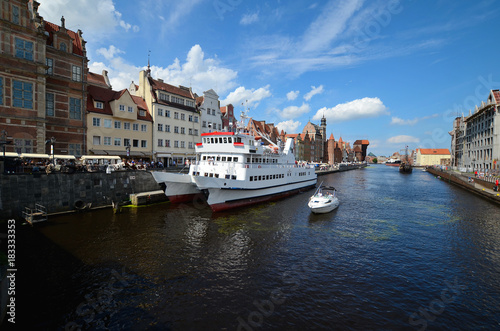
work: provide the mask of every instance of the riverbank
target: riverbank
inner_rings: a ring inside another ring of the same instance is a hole
[[[495,203],[500,204],[500,193],[495,191],[494,190],[494,183],[478,178],[472,177],[467,174],[462,173],[450,170],[443,170],[439,168],[430,167],[426,168],[427,172],[439,177],[440,179],[449,183],[460,187],[472,193],[480,196],[486,199]]]
[[[367,163],[357,163],[353,164],[340,164],[335,166],[335,167],[324,169],[319,168],[315,170],[315,172],[318,176],[332,173],[345,171],[359,169],[367,167]]]

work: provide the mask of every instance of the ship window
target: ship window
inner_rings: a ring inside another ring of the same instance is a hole
[[[219,174],[215,174],[215,177],[218,178],[219,178]]]
[[[230,175],[226,174],[228,175],[225,175],[225,179],[230,179]]]
[[[230,162],[232,161],[232,157],[227,157],[227,161]]]
[[[205,156],[203,156],[203,160],[206,160],[208,158]]]
[[[200,172],[197,172],[197,176],[201,175],[200,174]]]
[[[250,181],[253,181],[253,176],[250,176]]]
[[[216,159],[216,161],[220,161],[221,157],[219,156],[217,156]]]
[[[214,143],[214,138],[211,138],[211,143]]]
[[[208,173],[204,173],[204,176],[207,177],[208,177]]]
[[[211,173],[210,172],[209,177],[213,177],[213,173]]]
[[[269,180],[269,175],[266,175],[266,180]]]
[[[223,141],[222,137],[219,137],[219,143],[223,143]]]
[[[226,161],[226,157],[222,157],[222,161]]]
[[[236,176],[234,175],[232,175],[231,178],[232,179],[236,180]]]
[[[234,162],[238,162],[238,157],[234,157],[233,160]]]
[[[224,143],[227,143],[227,137],[222,138],[224,139]]]
[[[247,161],[245,162],[250,163],[250,159],[251,158],[247,157]]]
[[[259,182],[261,180],[261,176],[259,176]]]
[[[228,143],[232,143],[232,138],[230,137],[228,137]]]
[[[196,176],[196,172],[195,171],[191,174],[194,176]]]
[[[276,174],[275,176],[274,174],[272,179],[276,179]]]

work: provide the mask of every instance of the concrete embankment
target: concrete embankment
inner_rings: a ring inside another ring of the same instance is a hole
[[[111,206],[112,202],[119,202],[128,201],[131,194],[157,191],[159,186],[149,172],[137,170],[138,171],[119,171],[108,174],[99,172],[93,173],[78,173],[70,174],[62,173],[8,174],[0,174],[0,219],[22,218],[22,213],[26,207],[34,208],[36,203],[44,206],[49,214],[74,211],[79,209]]]
[[[326,170],[316,169],[315,171],[318,176],[320,175],[324,175],[332,173],[339,172],[364,168],[368,165],[364,163],[360,163],[362,164],[352,164],[342,165],[337,168],[331,169],[324,169]]]
[[[435,168],[427,168],[427,172],[439,177],[440,179],[449,183],[460,187],[495,203],[500,204],[500,193],[493,190],[495,184],[478,178],[471,177],[471,181],[469,181],[469,176],[463,174],[448,170],[442,170]]]

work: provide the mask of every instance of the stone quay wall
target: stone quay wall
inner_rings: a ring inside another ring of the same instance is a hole
[[[89,173],[76,173],[70,174],[62,173],[6,174],[0,174],[0,220],[15,218],[22,218],[22,213],[26,207],[34,209],[36,202],[47,208],[47,214],[73,211],[82,206],[98,207],[109,206],[114,202],[128,201],[131,194],[160,190],[160,188],[149,171],[128,171],[118,171],[108,174],[103,172]]]

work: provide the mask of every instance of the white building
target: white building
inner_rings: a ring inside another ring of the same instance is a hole
[[[196,98],[196,104],[201,116],[201,133],[213,132],[222,130],[222,114],[220,110],[219,102],[217,93],[212,89],[209,90],[204,92],[203,91],[204,95]]]
[[[141,71],[140,76],[139,87],[132,82],[130,89],[131,93],[143,98],[147,104],[153,118],[153,132],[152,139],[153,156],[155,160],[162,161],[165,166],[185,164],[187,160],[195,160],[195,144],[201,142],[201,131],[200,115],[195,107],[195,97],[190,88],[181,86],[177,87],[163,82],[163,80],[151,78],[149,69],[146,71]]]

